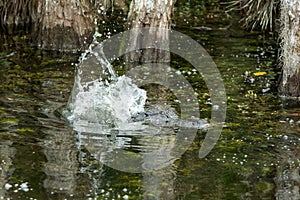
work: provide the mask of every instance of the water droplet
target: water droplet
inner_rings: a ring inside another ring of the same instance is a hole
[[[8,190],[13,186],[11,184],[7,183],[6,183],[4,187],[7,191]]]

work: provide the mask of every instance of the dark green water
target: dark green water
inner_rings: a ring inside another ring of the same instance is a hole
[[[223,78],[226,90],[228,104],[226,121],[222,134],[215,147],[207,157],[199,160],[198,153],[206,133],[200,130],[188,151],[170,166],[161,170],[142,174],[134,174],[118,171],[103,165],[92,157],[85,148],[78,149],[76,134],[60,116],[60,111],[66,104],[73,85],[74,75],[74,65],[77,61],[78,55],[38,51],[27,45],[26,37],[9,37],[1,42],[0,63],[0,199],[116,199],[235,199],[276,199],[286,199],[285,193],[293,191],[297,199],[297,188],[300,184],[299,179],[300,108],[283,109],[281,100],[276,93],[276,81],[278,74],[275,61],[276,53],[272,35],[265,36],[257,32],[250,33],[239,29],[235,23],[229,30],[221,30],[201,31],[178,27],[177,30],[188,35],[202,44],[213,58]],[[208,92],[203,81],[199,75],[188,74],[191,68],[184,60],[174,57],[171,64],[182,71],[198,93],[202,118],[209,118],[211,109]],[[221,27],[226,21],[216,25]]]

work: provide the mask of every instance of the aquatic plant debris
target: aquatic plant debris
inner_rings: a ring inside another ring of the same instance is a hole
[[[255,71],[254,76],[261,76],[267,74],[267,72],[263,72],[265,71],[261,72],[256,72]]]

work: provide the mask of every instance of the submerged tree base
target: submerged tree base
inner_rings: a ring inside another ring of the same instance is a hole
[[[299,108],[300,106],[300,97],[295,97],[281,96],[282,104],[283,108],[289,109],[294,108]]]
[[[298,97],[300,97],[300,73],[298,70],[298,72],[294,74],[290,77],[287,80],[286,84],[281,83],[280,87],[279,88],[280,93],[285,96]]]

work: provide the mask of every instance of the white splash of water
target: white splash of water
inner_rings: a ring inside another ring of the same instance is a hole
[[[139,88],[134,84],[133,84],[131,79],[125,76],[120,76],[114,81],[110,83],[106,83],[102,81],[96,81],[91,83],[87,86],[83,87],[84,89],[78,93],[72,106],[73,107],[72,114],[68,118],[73,124],[80,123],[84,121],[87,123],[96,123],[104,125],[108,125],[120,127],[124,124],[129,122],[131,117],[139,113],[144,112],[144,106],[146,99],[146,91]]]
[[[97,17],[93,20],[96,26],[95,34],[93,36],[93,41],[85,52],[80,56],[77,68],[74,85],[71,96],[68,103],[68,111],[64,112],[66,117],[76,130],[76,127],[82,126],[96,125],[96,127],[105,127],[110,128],[114,127],[119,128],[124,127],[125,124],[129,122],[131,117],[139,113],[144,112],[144,105],[147,97],[146,92],[135,85],[129,77],[124,76],[118,77],[111,64],[107,59],[103,50],[103,45],[97,40],[103,35],[99,33],[98,26],[98,21]]]

